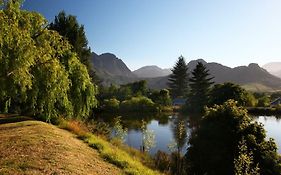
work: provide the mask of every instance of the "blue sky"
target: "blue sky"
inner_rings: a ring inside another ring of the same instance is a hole
[[[157,65],[163,68],[167,68],[173,66],[178,56],[183,55],[187,61],[202,58],[209,62],[217,62],[232,67],[242,65],[247,65],[252,62],[258,63],[262,65],[268,62],[275,61],[281,61],[281,0],[275,0],[181,0],[25,0],[22,8],[42,13],[50,22],[63,9],[69,14],[77,16],[79,22],[84,25],[91,50],[99,54],[106,52],[110,52],[115,54],[125,62],[130,69],[134,70],[145,65]]]

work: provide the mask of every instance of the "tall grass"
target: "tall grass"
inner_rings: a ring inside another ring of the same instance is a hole
[[[112,140],[112,144],[104,139],[93,134],[89,132],[86,127],[84,127],[82,123],[77,121],[66,121],[64,120],[60,122],[59,127],[70,131],[77,135],[81,139],[86,142],[89,146],[97,150],[100,154],[103,159],[108,162],[115,165],[121,169],[127,174],[132,175],[156,175],[160,173],[149,168],[142,163],[143,162],[150,164],[149,162],[152,161],[148,155],[142,154],[138,151],[134,149],[124,145],[115,140]]]

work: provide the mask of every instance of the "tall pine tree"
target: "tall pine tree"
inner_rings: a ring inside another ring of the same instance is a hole
[[[188,110],[192,112],[198,113],[203,112],[204,108],[204,106],[208,104],[209,100],[209,93],[211,85],[215,82],[212,82],[213,77],[210,77],[209,71],[202,62],[198,62],[197,66],[196,67],[192,72],[192,77],[189,79],[190,83],[190,87],[191,89],[187,103]]]
[[[188,85],[188,69],[187,65],[183,56],[179,56],[178,60],[172,70],[172,74],[170,75],[168,85],[170,89],[172,97],[174,98],[181,97],[186,97],[188,93],[189,88]]]

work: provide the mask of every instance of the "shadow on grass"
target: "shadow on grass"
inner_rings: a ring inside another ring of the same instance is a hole
[[[20,116],[13,114],[0,114],[0,124],[15,123],[24,121],[33,120],[32,118],[28,117]]]

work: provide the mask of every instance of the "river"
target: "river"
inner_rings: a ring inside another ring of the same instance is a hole
[[[177,139],[177,127],[179,122],[184,123],[185,127],[186,135],[186,139],[180,141],[185,143],[182,150],[182,153],[185,153],[189,136],[192,129],[193,124],[189,117],[185,116],[173,115],[160,115],[162,116],[157,115],[153,116],[154,115],[147,115],[134,114],[127,116],[125,115],[121,117],[122,123],[128,129],[128,133],[125,139],[126,144],[139,150],[142,144],[141,120],[143,120],[147,123],[146,126],[148,130],[153,130],[155,137],[155,146],[150,150],[150,154],[155,154],[159,150],[169,153],[174,144]],[[281,153],[281,119],[274,116],[253,116],[254,120],[259,122],[263,124],[267,134],[267,138],[273,138],[278,146],[278,153]],[[100,116],[104,121],[112,126],[113,122],[113,118],[117,116],[115,115],[109,116]]]

